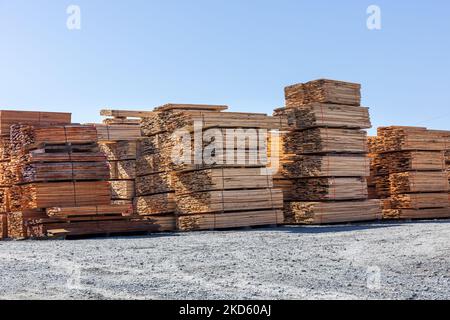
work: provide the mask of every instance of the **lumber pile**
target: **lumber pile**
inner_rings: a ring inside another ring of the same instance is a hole
[[[98,142],[98,133],[94,125],[59,124],[49,125],[23,124],[19,123],[11,125],[8,142],[9,160],[0,164],[0,177],[1,183],[9,184],[4,193],[0,187],[0,200],[7,205],[7,236],[16,239],[59,237],[90,236],[97,234],[107,234],[156,231],[159,226],[151,222],[135,218],[131,203],[112,203],[112,195],[110,179],[110,168],[105,155],[100,148]],[[124,192],[126,197],[131,192],[129,186],[117,186],[120,197]]]
[[[95,125],[99,134],[99,143],[101,151],[106,155],[108,163],[112,196],[113,202],[120,204],[126,203],[132,205],[136,194],[136,181],[137,175],[136,171],[137,167],[136,163],[138,150],[138,142],[141,137],[140,130],[140,117],[148,115],[152,112],[140,111],[112,110],[101,110],[100,115],[108,118],[104,119],[103,125]],[[107,136],[103,135],[101,130],[106,130]]]
[[[18,173],[15,169],[16,167],[11,163],[12,157],[16,152],[11,143],[11,126],[20,124],[25,125],[34,125],[38,126],[53,125],[66,125],[71,123],[71,113],[41,112],[18,111],[8,110],[2,110],[0,113],[0,195],[1,233],[0,238],[12,237],[16,236],[21,238],[25,235],[23,231],[16,233],[14,232],[14,216],[11,212],[11,188],[17,183]],[[13,225],[13,229],[8,233],[9,227]],[[31,168],[31,171],[37,171]],[[13,223],[10,223],[10,219]]]
[[[282,222],[282,208],[283,204],[281,191],[274,189],[272,177],[263,170],[267,164],[267,129],[277,128],[280,124],[280,119],[261,114],[224,112],[227,106],[187,105],[168,104],[155,109],[154,114],[144,119],[141,126],[143,135],[147,137],[140,142],[137,173],[137,191],[136,206],[140,215],[157,216],[164,214],[176,214],[178,230],[184,231],[231,228],[272,224]]]
[[[374,142],[374,157],[370,167],[373,172],[377,195],[384,200],[384,207],[383,214],[385,219],[422,219],[450,217],[449,186],[448,176],[446,170],[445,159],[446,141],[442,132],[435,131],[417,127],[394,127],[379,127],[377,138]]]
[[[359,106],[361,98],[361,85],[359,84],[345,82],[325,79],[323,79],[301,84],[296,84],[285,88],[286,107],[293,108],[311,104],[312,103],[319,103],[336,104],[354,106]]]
[[[370,160],[366,129],[371,127],[368,108],[360,106],[361,97],[359,84],[355,84],[329,80],[319,80],[290,86],[285,89],[286,107],[277,109],[274,115],[282,120],[280,129],[286,129],[281,136],[281,146],[280,169],[275,178],[275,186],[281,188],[284,194],[284,220],[286,224],[314,224],[348,222],[367,220],[375,220],[381,218],[380,200],[369,200],[368,179],[370,175]]]

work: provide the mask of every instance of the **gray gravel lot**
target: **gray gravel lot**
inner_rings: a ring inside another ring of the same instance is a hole
[[[429,222],[367,224],[314,227],[288,227],[217,232],[208,232],[173,234],[160,234],[155,236],[68,241],[44,241],[0,242],[0,299],[7,299],[450,299],[450,221],[431,221]]]

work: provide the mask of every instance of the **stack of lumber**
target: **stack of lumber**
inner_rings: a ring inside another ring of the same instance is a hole
[[[108,164],[110,181],[113,201],[117,201],[119,203],[127,203],[132,204],[135,194],[136,165],[137,151],[137,140],[135,141],[120,141],[112,143],[99,143],[102,151],[107,158]]]
[[[44,238],[52,236],[91,236],[98,233],[104,234],[138,232],[155,230],[155,225],[146,221],[135,221],[131,204],[111,204],[112,198],[109,169],[106,156],[100,150],[97,139],[97,131],[93,125],[55,125],[49,126],[16,124],[11,126],[10,139],[12,153],[8,166],[14,174],[10,178],[12,185],[8,191],[8,199],[11,212],[8,218],[8,236],[14,238]]]
[[[224,112],[227,106],[189,105],[169,104],[155,109],[154,114],[142,121],[142,132],[147,138],[142,140],[140,148],[141,155],[138,159],[137,197],[136,202],[139,213],[149,215],[176,214],[178,229],[184,231],[218,229],[277,224],[282,222],[282,211],[283,204],[281,191],[274,189],[272,177],[263,170],[267,164],[267,129],[278,128],[281,119],[261,114]],[[181,129],[188,137],[181,142],[177,133]],[[186,146],[186,149],[178,150],[180,146]]]
[[[385,199],[383,214],[385,219],[418,219],[450,217],[449,186],[448,176],[446,172],[445,159],[446,142],[441,132],[415,127],[383,127],[378,129],[378,136],[375,142],[375,156],[371,164],[375,179],[378,197]]]
[[[345,82],[325,79],[321,79],[302,84],[296,84],[285,88],[286,107],[291,108],[299,107],[313,103],[318,103],[335,104],[353,106],[360,106],[361,96],[361,85],[359,84]]]
[[[328,80],[319,80],[291,86],[285,89],[286,107],[276,110],[274,115],[282,119],[280,129],[287,129],[281,136],[281,147],[280,168],[275,180],[275,186],[283,189],[285,202],[284,206],[285,224],[314,224],[348,222],[367,220],[375,220],[381,218],[380,200],[369,200],[368,179],[370,175],[370,160],[366,129],[371,127],[369,109],[360,106],[361,97],[359,84]]]
[[[100,110],[101,116],[108,117],[103,120],[104,125],[95,125],[99,134],[99,142],[101,150],[107,157],[110,174],[110,181],[112,192],[113,203],[122,204],[128,204],[132,205],[136,194],[136,181],[137,175],[136,171],[137,167],[136,161],[137,155],[138,142],[141,137],[140,130],[140,118],[146,116],[153,114],[150,112],[142,111],[120,110]]]
[[[17,181],[17,172],[15,172],[15,166],[11,164],[11,156],[15,153],[11,143],[10,135],[11,131],[11,126],[19,124],[28,125],[35,125],[39,126],[44,125],[66,125],[71,123],[71,113],[45,112],[16,111],[10,110],[2,110],[0,113],[0,210],[2,223],[0,228],[4,238],[8,235],[7,228],[11,209],[10,204],[10,189]]]

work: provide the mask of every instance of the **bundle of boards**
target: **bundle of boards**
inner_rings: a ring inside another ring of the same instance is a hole
[[[371,127],[368,108],[360,107],[360,85],[330,80],[318,80],[307,83],[290,86],[285,89],[286,107],[276,110],[274,115],[287,122],[287,128],[282,126],[280,168],[275,180],[275,186],[283,189],[284,195],[285,224],[317,224],[375,220],[381,218],[380,200],[368,200],[367,178],[370,174],[370,160],[368,156],[367,133],[363,130]]]
[[[272,176],[266,172],[267,158],[267,130],[280,126],[279,119],[262,114],[238,113],[226,112],[227,106],[189,105],[179,105],[169,104],[156,109],[152,116],[144,119],[142,123],[142,132],[147,138],[141,142],[141,155],[138,159],[137,197],[136,204],[138,213],[150,215],[175,214],[178,230],[184,231],[218,229],[266,225],[274,225],[282,223],[282,209],[283,203],[281,191],[273,188]],[[180,141],[177,132],[185,133],[184,140]]]
[[[6,194],[0,193],[1,196],[6,198],[7,206],[6,210],[7,222],[6,232],[3,231],[5,223],[2,223],[2,235],[15,239],[24,238],[44,238],[52,236],[61,236],[68,237],[118,233],[151,232],[158,230],[158,226],[152,222],[138,219],[134,216],[131,203],[112,203],[110,172],[105,152],[99,148],[98,141],[99,134],[95,126],[70,124],[70,119],[65,123],[40,124],[30,123],[25,124],[18,119],[15,124],[11,125],[7,144],[9,158],[2,168],[1,183],[9,183]]]
[[[377,195],[384,200],[384,207],[383,214],[385,219],[407,219],[440,218],[450,217],[449,184],[446,167],[445,152],[447,148],[447,141],[444,132],[430,130],[418,127],[394,127],[379,127],[377,136],[371,139],[373,157],[371,167]]]

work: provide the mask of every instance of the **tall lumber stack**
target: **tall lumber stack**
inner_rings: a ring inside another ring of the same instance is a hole
[[[318,80],[285,88],[286,107],[275,111],[275,116],[286,119],[288,123],[287,131],[282,134],[282,153],[280,161],[280,171],[275,180],[275,185],[284,189],[285,224],[320,224],[375,220],[381,218],[380,200],[368,200],[367,178],[370,174],[366,129],[371,127],[368,108],[360,106],[361,97],[359,84],[328,80]]]
[[[71,113],[49,112],[19,111],[9,110],[1,110],[0,113],[0,222],[0,239],[8,237],[8,216],[11,216],[10,209],[10,189],[13,185],[14,181],[14,172],[10,164],[12,152],[11,153],[10,132],[10,127],[15,124],[44,125],[50,125],[69,124],[71,121]]]
[[[101,110],[100,115],[109,118],[103,119],[103,125],[96,125],[100,147],[102,152],[106,155],[110,172],[110,179],[113,203],[133,205],[133,201],[135,197],[136,164],[137,154],[138,142],[141,137],[140,132],[140,116],[149,115],[151,112],[137,111],[113,110]]]
[[[149,138],[143,140],[142,154],[138,162],[138,176],[142,183],[137,183],[138,194],[137,203],[138,212],[142,214],[155,215],[163,213],[176,215],[178,230],[185,231],[219,229],[277,224],[282,222],[282,193],[274,188],[272,178],[265,170],[267,153],[266,146],[267,135],[258,136],[258,129],[269,129],[277,127],[279,120],[262,114],[222,112],[228,110],[226,106],[184,105],[169,104],[156,109],[153,116],[142,121],[142,133]],[[175,133],[178,129],[182,129],[188,136],[187,154],[178,153],[179,142]],[[237,135],[249,133],[256,133],[239,145],[234,143]],[[224,141],[232,141],[233,145],[224,151]],[[180,158],[188,161],[181,163],[175,163]],[[243,161],[237,163],[239,156]],[[173,158],[174,153],[180,157]],[[203,157],[210,154],[211,158]]]
[[[98,144],[98,134],[96,128],[90,125],[31,125],[17,124],[11,126],[10,138],[11,158],[8,166],[12,174],[8,176],[12,185],[9,189],[9,198],[10,212],[8,216],[8,236],[12,238],[44,238],[54,236],[90,236],[98,234],[141,232],[155,231],[154,224],[133,219],[131,206],[126,204],[111,204],[110,175],[105,155],[100,150]]]
[[[372,165],[376,178],[377,192],[380,198],[384,198],[384,209],[383,213],[385,219],[413,219],[450,217],[450,205],[448,196],[449,184],[445,164],[445,158],[446,142],[441,133],[424,128],[391,126],[379,128],[376,143],[376,149],[377,153]]]
[[[111,184],[114,203],[129,203],[132,205],[135,218],[153,224],[157,231],[175,231],[175,218],[164,216],[155,218],[143,215],[138,206],[140,202],[136,200],[147,187],[144,180],[141,176],[142,172],[148,171],[146,164],[142,162],[142,157],[145,153],[145,143],[141,134],[140,123],[142,118],[148,117],[152,116],[153,112],[147,111],[117,110],[102,110],[101,115],[109,118],[103,119],[103,126],[96,126],[99,131],[99,138],[101,141],[102,151],[107,155],[111,176]],[[109,132],[116,131],[114,137],[103,134],[105,125]],[[118,126],[122,130],[115,130]],[[129,128],[127,131],[123,128]]]

